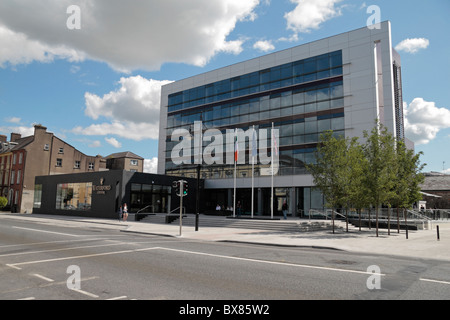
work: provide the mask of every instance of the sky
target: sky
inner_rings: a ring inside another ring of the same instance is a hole
[[[415,142],[416,153],[422,151],[421,162],[426,164],[424,171],[450,172],[450,43],[448,33],[450,29],[450,1],[446,0],[372,0],[95,0],[0,0],[0,133],[9,137],[11,132],[20,133],[24,136],[33,135],[33,124],[42,124],[51,132],[87,155],[107,155],[118,152],[131,151],[145,158],[145,172],[156,172],[158,144],[160,90],[161,85],[260,56],[366,26],[380,20],[391,20],[393,46],[401,54],[406,137]]]

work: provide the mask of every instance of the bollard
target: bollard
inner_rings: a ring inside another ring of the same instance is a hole
[[[437,234],[437,241],[440,241],[439,229],[439,225],[436,226]]]

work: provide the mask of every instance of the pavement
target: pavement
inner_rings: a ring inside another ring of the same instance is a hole
[[[210,241],[223,241],[270,245],[333,249],[362,254],[378,254],[403,257],[410,257],[420,259],[432,259],[450,261],[450,220],[433,220],[431,229],[425,230],[408,230],[408,238],[406,238],[405,230],[391,230],[389,236],[387,229],[380,229],[377,238],[375,228],[358,230],[360,228],[350,227],[348,232],[343,228],[336,229],[334,234],[331,230],[290,232],[222,227],[204,227],[200,225],[197,232],[193,226],[182,226],[180,231],[180,225],[177,220],[171,224],[166,224],[94,218],[12,213],[0,213],[0,222],[2,218],[38,221],[47,224],[54,224],[62,226],[86,226],[117,230],[124,232],[175,237],[182,239]],[[308,221],[295,218],[285,220],[278,220],[279,223],[296,221],[301,222]],[[439,226],[439,240],[437,236],[437,226]]]

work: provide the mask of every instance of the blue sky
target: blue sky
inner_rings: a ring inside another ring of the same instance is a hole
[[[378,5],[382,21],[390,20],[392,25],[393,46],[397,48],[402,58],[403,94],[407,125],[407,137],[416,142],[416,151],[423,151],[422,162],[427,163],[426,171],[450,171],[450,91],[448,76],[450,72],[450,45],[448,34],[450,27],[450,2],[446,0],[417,1],[413,0],[379,1],[321,0],[166,0],[139,1],[101,0],[89,2],[78,0],[2,0],[0,6],[0,134],[8,135],[12,132],[20,132],[24,137],[33,133],[33,124],[39,123],[87,155],[106,155],[122,151],[132,151],[145,158],[147,171],[155,171],[157,152],[157,140],[160,86],[169,81],[174,81],[273,52],[366,26],[373,12],[366,12],[369,6]],[[78,6],[79,11],[66,10],[72,5]]]

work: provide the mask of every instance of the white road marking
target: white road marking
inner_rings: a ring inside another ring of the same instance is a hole
[[[92,238],[94,239],[89,239],[71,240],[62,240],[56,241],[40,242],[28,243],[20,244],[8,245],[0,246],[0,250],[2,248],[7,248],[25,246],[30,246],[46,244],[62,243],[69,242],[78,242],[87,241],[102,240],[104,239],[96,238]]]
[[[119,251],[102,253],[85,255],[78,256],[74,256],[59,258],[40,260],[30,261],[11,264],[7,264],[7,266],[20,270],[18,266],[31,264],[35,264],[49,262],[51,262],[69,260],[87,258],[101,256],[118,254],[129,253],[158,249],[161,247],[152,247],[150,248],[136,249]]]
[[[32,275],[39,278],[49,282],[54,282],[54,280],[38,274],[30,274]]]
[[[65,233],[55,232],[43,230],[28,228],[13,226],[11,227],[15,229],[20,229],[25,230],[39,232],[55,234],[69,236],[75,237],[79,237],[82,235],[77,235]]]
[[[117,297],[106,299],[107,300],[118,300],[125,299],[128,297],[126,296],[121,296]]]
[[[435,280],[431,279],[421,278],[418,280],[429,282],[431,282],[443,284],[450,285],[450,282],[448,281]]]
[[[96,295],[82,290],[80,289],[70,289],[70,290],[86,295],[93,298],[98,298],[100,297]]]
[[[81,249],[88,248],[95,248],[100,247],[111,246],[126,245],[122,242],[120,243],[114,243],[110,244],[96,245],[85,246],[66,248],[54,249],[37,251],[23,252],[16,253],[12,253],[0,255],[0,257],[23,255],[41,253],[52,252]]]
[[[280,265],[285,266],[289,266],[302,268],[317,269],[322,270],[342,272],[353,273],[368,275],[376,275],[385,276],[385,274],[380,274],[371,272],[354,270],[333,268],[309,265],[304,265],[292,263],[279,262],[273,261],[252,259],[239,257],[228,256],[213,254],[198,252],[182,250],[179,249],[165,248],[160,247],[159,249],[170,251],[186,253],[200,255],[215,257],[234,260],[238,260],[252,262]]]
[[[25,298],[17,299],[18,300],[35,300],[35,297],[29,297]]]

